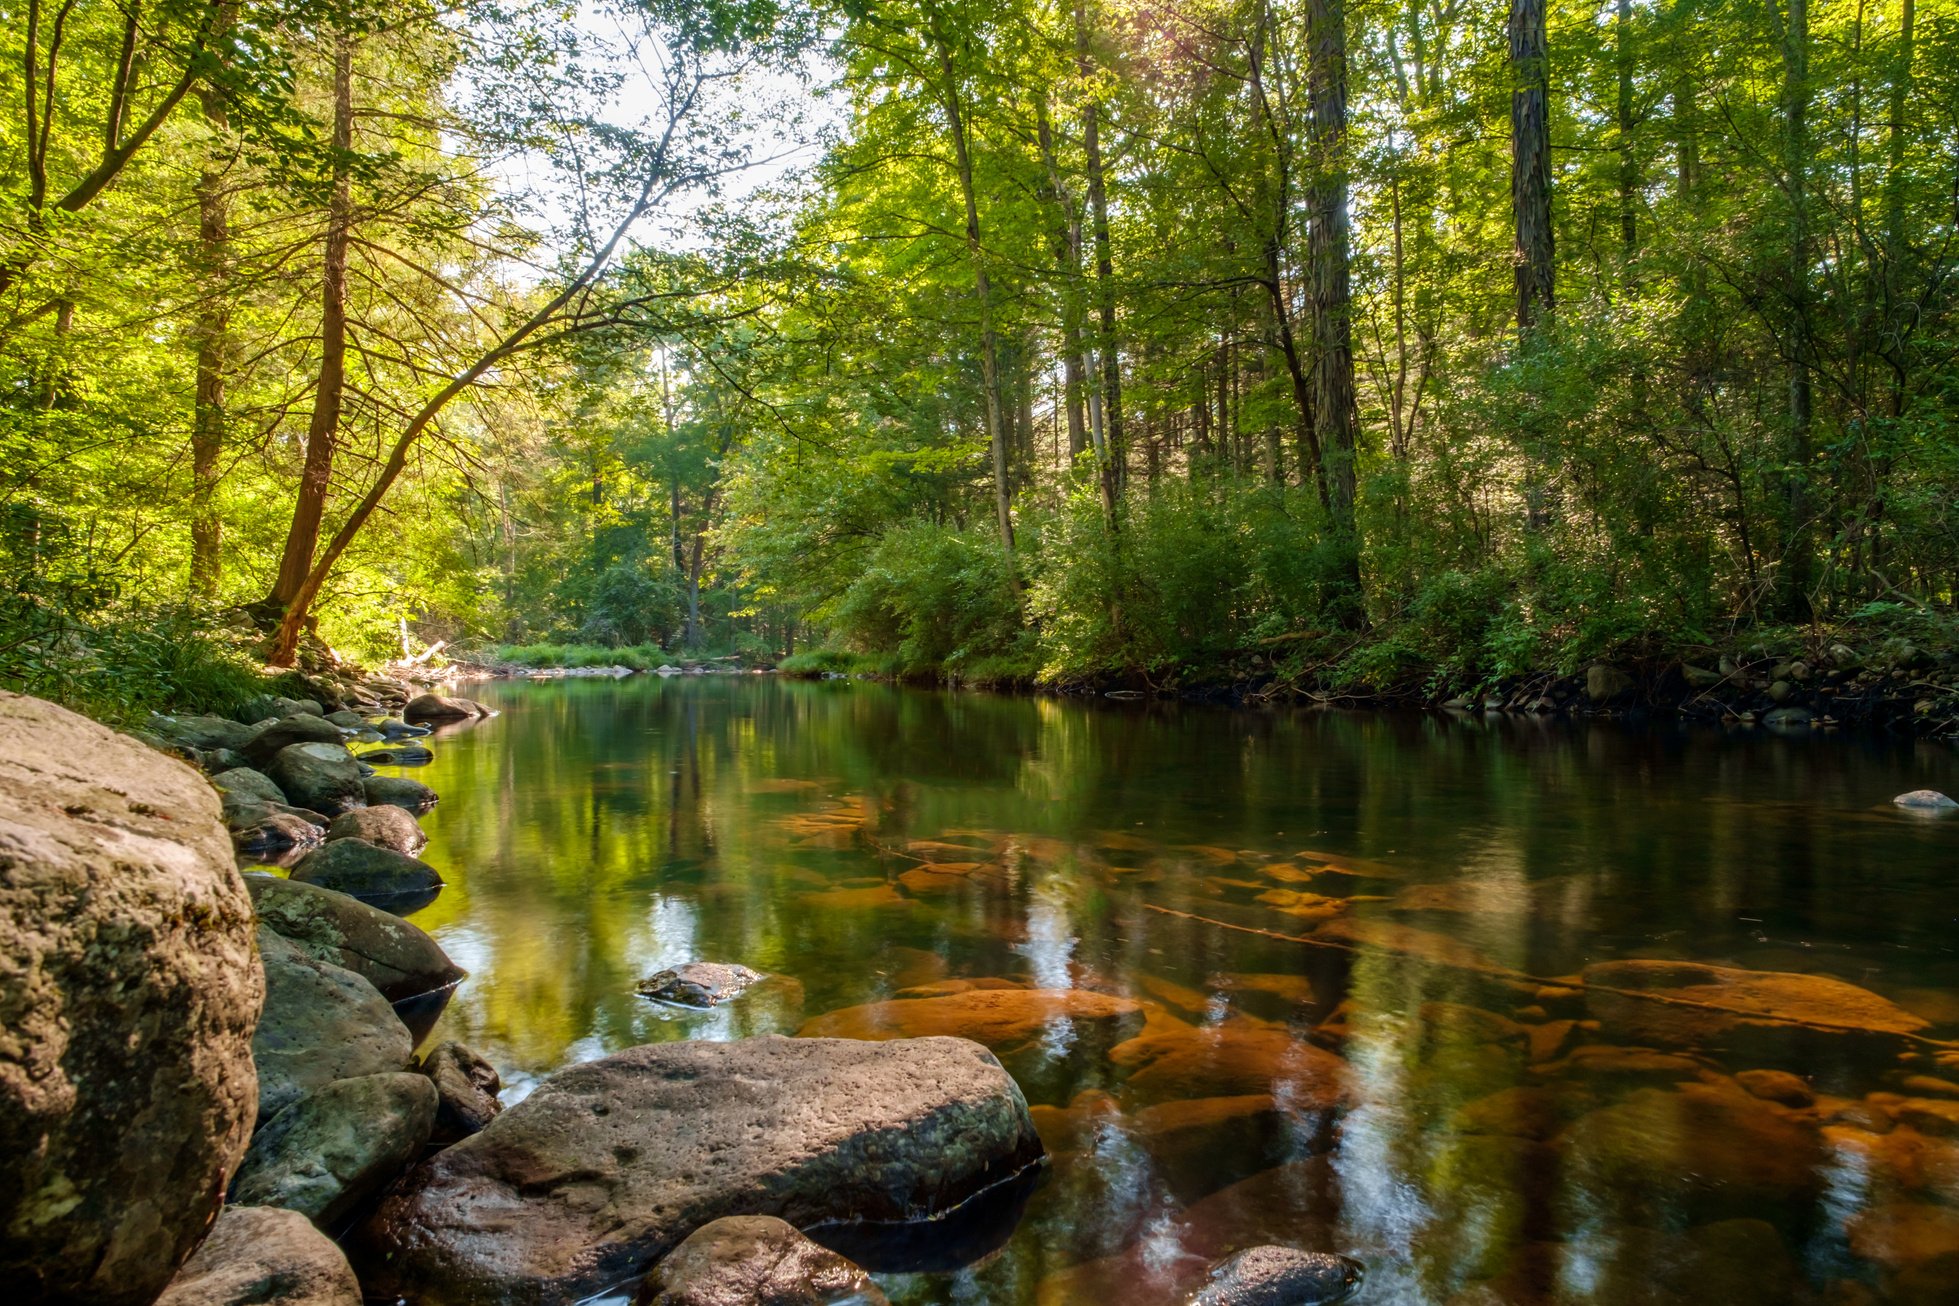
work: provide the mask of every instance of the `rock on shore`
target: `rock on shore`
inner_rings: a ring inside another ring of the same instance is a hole
[[[692,1233],[654,1269],[635,1298],[635,1306],[828,1306],[833,1303],[849,1303],[853,1306],[888,1306],[887,1300],[859,1266],[810,1240],[788,1223],[770,1216],[730,1216],[713,1221]]]
[[[257,1099],[250,1041],[265,990],[252,947],[252,914],[212,788],[191,768],[91,721],[40,700],[0,692],[0,1113],[0,1275],[11,1302],[149,1306],[204,1232],[246,1143]]]
[[[342,1251],[300,1213],[272,1208],[235,1206],[224,1209],[205,1241],[180,1270],[154,1306],[361,1306],[360,1287]]]
[[[411,1035],[381,993],[361,975],[313,958],[269,928],[259,928],[259,946],[264,965],[266,990],[264,1013],[252,1037],[251,1053],[258,1072],[258,1121],[264,1123],[305,1094],[335,1080],[406,1069],[413,1052]]]
[[[296,863],[290,876],[294,881],[316,885],[364,900],[384,900],[428,894],[444,885],[436,870],[420,860],[355,838],[332,839]]]
[[[338,1080],[297,1099],[257,1132],[235,1179],[232,1199],[248,1205],[278,1207],[299,1212],[330,1233],[361,1203],[418,1158],[430,1138],[437,1111],[437,1089],[428,1077],[410,1072],[392,1072]]]
[[[368,980],[392,1003],[456,984],[465,974],[424,931],[401,918],[348,895],[313,884],[254,873],[244,878],[261,922],[313,958],[353,971]]]
[[[359,1235],[356,1258],[370,1294],[401,1294],[427,1306],[570,1302],[637,1279],[692,1231],[719,1216],[770,1213],[799,1226],[853,1219],[900,1221],[940,1215],[1044,1155],[1020,1091],[989,1052],[966,1040],[935,1038],[889,1043],[765,1037],[726,1043],[692,1042],[643,1046],[563,1071],[479,1133],[426,1161],[385,1198]]]

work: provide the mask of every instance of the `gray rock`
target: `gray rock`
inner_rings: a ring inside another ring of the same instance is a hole
[[[1796,687],[1793,682],[1785,679],[1777,679],[1770,684],[1767,693],[1772,702],[1779,704],[1785,704],[1796,692]]]
[[[1631,692],[1634,686],[1632,678],[1625,672],[1615,667],[1602,663],[1591,666],[1586,672],[1586,695],[1594,703],[1604,703],[1621,698]]]
[[[772,1216],[732,1216],[714,1220],[694,1231],[654,1268],[635,1297],[635,1306],[833,1306],[838,1303],[855,1303],[859,1306],[888,1306],[886,1298],[859,1266],[810,1240],[788,1223]]]
[[[261,922],[313,958],[360,974],[392,1003],[453,985],[466,975],[423,930],[397,916],[348,895],[313,884],[262,874],[244,877]]]
[[[439,801],[439,795],[431,788],[415,780],[399,777],[376,777],[365,778],[363,782],[364,795],[369,806],[389,805],[399,807],[415,814],[427,812]]]
[[[338,727],[317,716],[300,715],[280,718],[260,724],[238,749],[256,766],[267,766],[284,748],[297,744],[309,743],[343,745],[346,737]]]
[[[294,744],[281,749],[266,768],[266,773],[287,795],[290,803],[331,816],[367,805],[360,767],[342,744],[315,742]]]
[[[1773,728],[1789,728],[1804,727],[1811,724],[1814,715],[1806,708],[1795,706],[1774,708],[1761,717],[1763,725]]]
[[[193,715],[183,716],[152,714],[145,725],[148,731],[172,743],[201,750],[241,750],[254,733],[251,727],[222,717]]]
[[[391,805],[378,805],[345,812],[334,819],[327,832],[328,840],[357,838],[411,857],[422,850],[428,842],[427,836],[413,814],[403,808]]]
[[[331,840],[296,863],[291,872],[292,880],[317,885],[365,900],[374,901],[428,894],[444,885],[439,874],[425,862],[350,836]]]
[[[251,911],[211,787],[200,774],[130,738],[41,700],[0,692],[0,1097],[0,1281],[10,1302],[149,1306],[206,1229],[247,1141],[256,1097],[249,1043],[263,997],[263,979],[252,949]]]
[[[430,1079],[419,1074],[398,1071],[337,1080],[298,1098],[258,1130],[232,1184],[232,1200],[243,1205],[276,1207],[300,1212],[329,1234],[364,1201],[417,1159],[429,1140],[437,1112],[437,1091]]]
[[[362,1306],[359,1286],[342,1250],[303,1216],[293,1211],[233,1205],[222,1212],[203,1243],[179,1271],[154,1306]]]
[[[288,804],[287,796],[269,777],[254,769],[246,767],[224,771],[213,779],[213,785],[222,792],[267,803]]]
[[[641,995],[665,1002],[692,1007],[707,1008],[737,996],[749,986],[765,978],[761,973],[740,965],[703,962],[693,962],[658,972],[638,984],[636,991]]]
[[[258,942],[266,979],[265,1007],[250,1045],[258,1074],[258,1119],[261,1125],[302,1096],[335,1080],[406,1069],[412,1056],[412,1039],[385,999],[369,981],[347,969],[317,960],[267,927],[258,928]]]
[[[397,719],[383,719],[376,727],[377,732],[385,739],[396,740],[424,737],[431,733],[429,727],[412,725]]]
[[[266,695],[253,700],[238,714],[241,720],[252,723],[261,723],[285,717],[301,715],[322,716],[325,709],[318,701]]]
[[[434,761],[435,755],[430,748],[414,744],[398,744],[391,746],[363,751],[359,756],[359,760],[366,764],[377,766],[420,766],[427,765]]]
[[[215,776],[248,767],[250,762],[243,754],[230,749],[219,748],[200,752],[200,766],[208,775]]]
[[[430,721],[465,720],[489,715],[488,710],[470,699],[425,693],[410,700],[404,707],[402,713],[403,720],[412,723]]]
[[[279,804],[226,794],[221,807],[236,852],[248,857],[277,859],[318,846],[325,838],[325,828],[308,817]]]
[[[400,1294],[417,1301],[467,1301],[477,1305],[572,1301],[638,1278],[693,1230],[723,1215],[771,1214],[803,1227],[830,1219],[909,1220],[937,1216],[1041,1159],[1042,1150],[1020,1091],[989,1052],[965,1039],[931,1038],[886,1042],[766,1037],[729,1042],[686,1042],[644,1046],[562,1071],[483,1130],[421,1164],[385,1197],[358,1235],[364,1287],[373,1295]]]
[[[501,1087],[500,1075],[486,1059],[459,1042],[449,1041],[439,1045],[425,1058],[421,1069],[434,1083],[439,1099],[435,1136],[445,1144],[481,1132],[503,1109],[497,1095]]]
[[[1328,1306],[1350,1299],[1361,1287],[1365,1269],[1357,1260],[1334,1254],[1266,1245],[1239,1251],[1212,1266],[1210,1282],[1191,1298],[1191,1306]]]
[[[1959,807],[1959,803],[1939,791],[1928,789],[1921,789],[1898,795],[1892,800],[1895,805],[1906,808],[1924,810],[1947,810]]]
[[[325,720],[334,725],[347,730],[362,731],[370,727],[369,721],[357,711],[341,710],[326,715]]]

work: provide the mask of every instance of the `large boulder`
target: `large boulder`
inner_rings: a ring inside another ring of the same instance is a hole
[[[426,833],[412,814],[404,808],[388,804],[346,811],[334,818],[327,831],[327,840],[358,839],[411,857],[422,850],[428,842]]]
[[[128,738],[45,702],[0,691],[0,1117],[0,1279],[11,1302],[149,1306],[208,1225],[247,1140],[257,1098],[250,1041],[265,991],[252,946],[251,907],[235,868],[215,793],[197,772]]]
[[[371,776],[363,779],[364,798],[370,807],[389,805],[402,808],[413,814],[425,813],[435,806],[439,798],[438,794],[428,786],[409,778],[385,776]]]
[[[488,716],[490,711],[471,699],[426,693],[409,700],[403,709],[402,719],[408,723],[473,719]]]
[[[816,1244],[785,1221],[769,1216],[732,1216],[714,1220],[692,1233],[653,1269],[635,1298],[635,1306],[830,1306],[834,1303],[850,1303],[854,1306],[888,1306],[887,1300],[861,1268],[835,1252]]]
[[[377,989],[359,974],[314,958],[270,929],[261,926],[257,934],[266,980],[264,1012],[251,1041],[252,1058],[258,1069],[258,1121],[263,1124],[305,1094],[336,1080],[406,1069],[414,1052],[409,1031]]]
[[[365,1286],[372,1295],[400,1294],[427,1306],[569,1303],[639,1277],[692,1231],[721,1216],[770,1214],[803,1228],[832,1220],[908,1221],[940,1215],[1041,1159],[1042,1149],[1019,1089],[989,1052],[966,1040],[934,1038],[892,1042],[766,1037],[723,1043],[698,1041],[644,1046],[562,1071],[479,1133],[432,1157],[386,1196],[359,1235]]]
[[[240,750],[255,733],[252,727],[222,717],[193,715],[180,716],[152,714],[146,724],[146,730],[176,745],[201,751],[224,750]]]
[[[321,886],[265,874],[244,877],[261,922],[313,958],[350,970],[368,980],[392,1003],[456,984],[465,974],[424,931],[397,916],[345,894]]]
[[[235,747],[255,766],[263,767],[271,762],[286,748],[293,745],[311,743],[344,746],[345,736],[340,728],[318,716],[295,715],[266,722],[257,727],[243,744]]]
[[[293,744],[281,749],[266,767],[266,773],[288,797],[291,803],[332,817],[344,811],[367,805],[361,768],[343,744],[314,742]]]
[[[231,1205],[220,1214],[208,1237],[180,1270],[154,1306],[361,1306],[360,1287],[342,1251],[304,1216],[289,1210]]]
[[[297,882],[314,884],[362,899],[380,901],[425,895],[443,886],[442,878],[432,867],[412,857],[354,838],[333,839],[295,864],[290,877]]]
[[[310,1092],[283,1109],[257,1132],[233,1182],[232,1200],[245,1205],[279,1207],[301,1213],[330,1233],[359,1205],[418,1158],[431,1137],[437,1110],[437,1091],[430,1079],[418,1073],[392,1072],[338,1080]]]

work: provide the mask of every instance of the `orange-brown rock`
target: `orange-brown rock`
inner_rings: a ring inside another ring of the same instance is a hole
[[[1385,922],[1344,917],[1330,921],[1313,931],[1316,939],[1346,944],[1355,948],[1393,953],[1430,964],[1486,973],[1506,973],[1501,967],[1470,946],[1442,934]]]
[[[1731,1047],[1743,1044],[1772,1052],[1802,1044],[1803,1036],[1860,1037],[1869,1035],[1908,1036],[1928,1028],[1928,1022],[1873,992],[1828,976],[1749,970],[1667,960],[1627,960],[1592,965],[1583,972],[1588,1008],[1609,1035],[1631,1041],[1678,1047]]]
[[[1755,1096],[1791,1107],[1804,1108],[1813,1105],[1816,1099],[1815,1094],[1808,1084],[1799,1077],[1787,1071],[1764,1069],[1740,1071],[1734,1078],[1741,1086]]]
[[[1322,1110],[1345,1105],[1350,1097],[1349,1066],[1339,1056],[1292,1037],[1284,1029],[1230,1021],[1221,1025],[1160,1030],[1141,1035],[1111,1049],[1110,1060],[1131,1072],[1124,1087],[1128,1096],[1157,1102],[1171,1099],[1273,1094],[1300,1110]]]
[[[1084,990],[1022,989],[976,989],[942,996],[893,1000],[845,1008],[821,1015],[805,1023],[797,1034],[802,1037],[836,1037],[875,1040],[947,1035],[971,1039],[1005,1057],[1037,1046],[1048,1035],[1071,1026],[1094,1025],[1112,1027],[1133,1019],[1140,1023],[1143,1006],[1133,1000]]]
[[[1893,1203],[1864,1210],[1850,1220],[1848,1230],[1850,1245],[1855,1254],[1891,1269],[1905,1268],[1943,1257],[1959,1255],[1959,1208],[1923,1203]]]

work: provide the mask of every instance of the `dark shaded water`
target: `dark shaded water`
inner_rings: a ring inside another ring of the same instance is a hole
[[[1959,1045],[1959,820],[1913,818],[1887,801],[1907,788],[1959,789],[1959,759],[1949,747],[1508,721],[1269,713],[904,692],[856,683],[638,677],[480,686],[501,717],[437,740],[428,853],[450,887],[416,918],[471,972],[432,1037],[464,1039],[502,1068],[515,1097],[553,1069],[641,1042],[770,1032],[973,1033],[992,1042],[1032,1102],[1055,1163],[1002,1252],[952,1272],[880,1277],[897,1302],[1170,1302],[1218,1254],[1265,1240],[1350,1253],[1370,1266],[1363,1303],[1959,1301]],[[640,977],[691,959],[738,961],[782,977],[711,1013],[686,1013],[634,996]],[[1710,972],[1672,1003],[1625,996],[1646,971],[1579,971],[1615,959],[1681,960],[1846,981],[1860,989]]]

